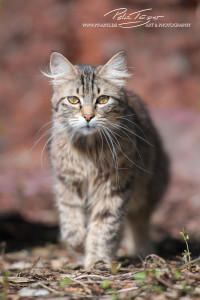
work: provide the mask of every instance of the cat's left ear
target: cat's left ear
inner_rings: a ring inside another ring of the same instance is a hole
[[[53,52],[51,55],[50,60],[50,68],[52,75],[55,78],[63,76],[65,76],[65,78],[72,78],[78,75],[78,71],[77,70],[70,62],[70,61],[61,54],[57,52]]]
[[[79,72],[78,73],[78,69],[70,63],[70,61],[61,54],[57,52],[53,52],[51,55],[50,60],[50,72],[43,72],[42,70],[43,75],[51,79],[51,83],[53,87],[57,87],[56,86],[66,82],[66,81],[71,80],[76,80],[77,77]]]
[[[103,66],[97,69],[97,76],[101,77],[111,82],[116,85],[120,86],[121,87],[125,86],[125,78],[128,78],[132,76],[133,75],[129,73],[127,69],[127,64],[124,50],[116,54]]]

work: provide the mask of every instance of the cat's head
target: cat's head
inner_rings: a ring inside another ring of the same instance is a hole
[[[117,123],[118,119],[117,118],[122,115],[126,104],[124,98],[123,89],[125,85],[125,79],[131,76],[128,72],[124,52],[120,52],[113,56],[105,65],[96,67],[89,65],[73,65],[62,55],[56,52],[53,52],[50,61],[50,69],[51,73],[46,75],[51,78],[52,85],[54,91],[52,99],[53,115],[56,122],[64,130],[71,133],[75,136],[96,134],[104,128],[114,129],[112,122]]]

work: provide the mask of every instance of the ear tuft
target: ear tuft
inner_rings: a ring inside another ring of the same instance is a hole
[[[124,51],[121,51],[114,55],[104,66],[97,70],[97,75],[111,82],[116,85],[120,86],[121,87],[125,86],[125,78],[128,78],[132,76],[133,75],[129,73],[127,69],[127,64]]]

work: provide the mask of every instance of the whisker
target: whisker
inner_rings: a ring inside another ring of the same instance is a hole
[[[145,139],[137,134],[131,130],[126,126],[121,124],[120,125],[118,124],[112,123],[114,122],[107,121],[108,123],[114,127],[119,129],[122,128],[127,131],[131,133],[139,138],[148,144],[152,146],[153,146],[150,142]]]
[[[123,115],[121,118],[122,119],[131,123],[135,125],[142,133],[147,141],[150,143],[144,132],[140,126],[136,123],[131,120],[129,120],[129,119],[124,117]]]
[[[42,134],[34,144],[30,150],[31,152],[35,147],[41,140],[43,138],[47,135],[53,130],[58,128],[60,126],[56,125],[53,127],[52,127],[46,131],[46,132]]]
[[[38,131],[35,138],[36,139],[41,130],[48,125],[52,123],[54,123],[54,121],[50,121],[48,122],[41,127]]]
[[[63,128],[55,132],[55,134],[53,134],[49,137],[42,150],[40,159],[41,161],[41,165],[42,169],[44,169],[43,166],[43,154],[45,149],[47,145],[51,140],[52,138],[56,136],[56,135],[64,130]]]
[[[109,134],[107,130],[109,129],[107,127],[105,130],[107,134],[107,136],[108,136],[110,140],[112,145],[115,158],[116,172],[116,177],[117,187],[119,184],[118,169],[118,158],[117,153],[115,149],[114,144],[115,144],[113,139],[111,135]]]
[[[130,116],[134,116],[136,114],[128,114],[130,115],[126,115],[115,117],[117,118],[121,118]]]
[[[121,148],[121,146],[116,144],[116,141],[115,143],[116,145],[121,152],[129,161],[140,169],[146,172],[151,173],[151,172],[143,168],[130,159],[123,151]],[[113,131],[112,134],[114,135]]]
[[[98,130],[101,138],[101,150],[98,161],[97,160],[97,164],[98,164],[102,155],[103,149],[103,138],[101,133],[101,129],[97,127]]]
[[[109,139],[113,149],[113,153],[112,151],[110,147],[111,146],[109,146],[111,153],[113,157],[113,160],[114,166],[116,170],[116,184],[118,188],[119,184],[119,180],[118,171],[118,167],[117,154],[114,146],[112,137],[110,135],[104,127],[103,130],[104,132],[105,130],[105,136],[106,138],[106,134]]]
[[[116,168],[118,168],[117,158],[117,154],[115,149],[114,146],[112,137],[110,135],[107,130],[108,130],[108,128],[104,128],[105,132],[106,132],[108,137],[110,140],[111,144],[113,148],[114,156],[115,156]]]
[[[114,163],[114,157],[111,149],[110,144],[108,141],[108,140],[104,131],[104,128],[102,128],[102,132],[104,136],[110,150],[113,160]]]
[[[144,167],[145,167],[144,163],[138,148],[136,145],[136,144],[130,137],[126,132],[122,131],[129,139],[133,144],[139,156],[141,162],[143,166]],[[125,139],[125,138],[120,135],[116,132],[115,131],[115,135],[117,135],[122,138]]]
[[[76,128],[76,127],[72,129],[72,133],[70,137],[70,140],[69,141],[67,150],[68,154],[69,155],[72,143],[72,141],[74,137],[76,132],[78,131],[79,127]]]

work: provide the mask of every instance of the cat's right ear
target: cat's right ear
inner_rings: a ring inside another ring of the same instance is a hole
[[[55,80],[55,84],[57,81],[64,80],[69,80],[74,79],[76,78],[78,74],[78,70],[70,63],[70,61],[61,54],[57,52],[53,52],[51,55],[50,60],[50,67],[51,75],[47,77],[50,77]]]

